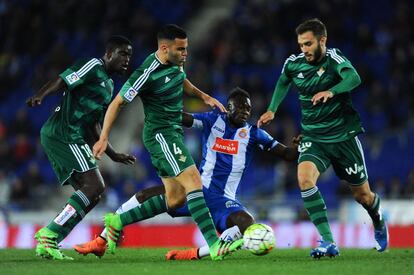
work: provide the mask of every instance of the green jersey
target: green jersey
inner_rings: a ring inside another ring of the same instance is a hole
[[[92,59],[84,60],[78,62],[64,71],[60,76],[66,84],[64,92],[64,96],[60,106],[55,109],[55,113],[48,119],[41,129],[41,133],[49,137],[58,139],[63,142],[68,143],[85,143],[85,137],[87,136],[86,129],[90,129],[95,126],[96,122],[102,122],[104,117],[105,112],[111,100],[114,87],[113,81],[107,74],[105,70],[103,61],[101,59],[93,58]]]
[[[299,97],[302,113],[301,123],[302,131],[305,139],[323,142],[340,142],[348,139],[363,131],[358,113],[355,110],[352,105],[350,93],[344,93],[336,94],[325,103],[319,103],[314,106],[311,100],[314,95],[319,92],[328,90],[337,84],[342,80],[340,73],[342,69],[347,68],[355,70],[349,60],[337,49],[327,49],[326,55],[317,65],[309,64],[306,60],[303,53],[296,56],[292,55],[286,60],[282,70],[281,77],[285,77],[289,82],[294,84],[299,91]]]
[[[131,102],[138,94],[143,102],[145,116],[144,129],[144,135],[149,134],[155,130],[164,129],[182,130],[183,91],[183,83],[186,77],[182,67],[171,64],[162,64],[155,53],[151,53],[145,60],[139,68],[134,71],[122,88],[119,95],[127,102]]]

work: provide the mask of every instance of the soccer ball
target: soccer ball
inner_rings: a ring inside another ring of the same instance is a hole
[[[244,243],[244,247],[248,250],[253,254],[258,256],[265,255],[273,249],[275,245],[275,239],[274,234],[272,228],[265,224],[257,223],[249,226],[244,233],[243,237]]]

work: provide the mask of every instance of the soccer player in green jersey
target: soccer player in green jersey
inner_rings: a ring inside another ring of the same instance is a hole
[[[348,182],[355,200],[365,208],[372,219],[375,231],[376,249],[380,252],[384,251],[388,244],[388,231],[380,210],[380,199],[378,194],[372,192],[369,185],[362,146],[356,135],[363,132],[359,116],[352,105],[350,92],[361,83],[360,77],[351,63],[338,49],[326,47],[327,33],[325,25],[319,19],[310,19],[299,25],[296,29],[298,43],[302,53],[298,55],[292,55],[286,59],[279,79],[276,85],[268,111],[261,116],[258,121],[258,126],[268,124],[274,117],[276,111],[292,84],[298,88],[302,115],[301,125],[303,137],[299,146],[300,155],[298,161],[298,181],[305,207],[311,220],[314,224],[322,238],[319,246],[311,250],[311,256],[315,258],[339,255],[339,250],[336,245],[328,222],[326,206],[322,196],[316,185],[318,178],[331,164],[338,177]]]
[[[157,35],[158,47],[157,51],[149,55],[138,69],[132,74],[108,108],[99,141],[94,145],[93,150],[95,157],[99,159],[106,148],[109,133],[122,105],[130,102],[139,94],[144,106],[145,119],[143,137],[144,145],[150,153],[152,162],[165,187],[165,195],[156,196],[151,198],[142,204],[122,214],[105,214],[105,227],[107,231],[108,251],[114,253],[117,241],[124,226],[146,219],[165,212],[169,209],[175,209],[183,205],[186,199],[190,213],[210,247],[210,255],[213,260],[219,260],[242,245],[242,240],[234,242],[224,242],[219,239],[208,208],[207,208],[202,190],[201,177],[188,150],[184,145],[182,125],[183,92],[199,97],[209,106],[225,111],[224,106],[215,99],[204,93],[194,86],[186,77],[183,67],[187,57],[188,40],[185,31],[180,27],[170,24],[162,27]]]
[[[75,190],[60,213],[47,226],[40,229],[34,236],[37,241],[36,252],[38,256],[59,260],[73,259],[65,255],[59,250],[58,245],[99,201],[105,187],[104,182],[88,143],[93,143],[98,140],[100,127],[105,111],[111,100],[114,87],[113,81],[110,77],[114,73],[121,74],[126,73],[132,52],[131,42],[127,38],[120,36],[112,36],[106,44],[106,51],[103,57],[81,60],[65,70],[55,79],[48,82],[33,96],[27,99],[26,103],[31,107],[39,106],[46,95],[60,91],[64,91],[64,96],[60,106],[56,108],[54,113],[41,128],[41,143],[59,180],[62,185],[70,184]],[[134,163],[135,157],[115,152],[112,147],[108,146],[105,152],[113,161],[129,164]]]

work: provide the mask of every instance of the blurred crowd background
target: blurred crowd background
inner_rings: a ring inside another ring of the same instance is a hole
[[[291,54],[299,53],[294,30],[304,19],[319,17],[328,27],[328,47],[338,48],[350,59],[362,78],[362,85],[352,93],[354,104],[361,116],[366,132],[361,138],[365,151],[365,157],[371,185],[384,199],[414,199],[414,64],[414,18],[411,14],[414,9],[414,2],[407,0],[376,0],[374,9],[372,1],[364,0],[329,1],[263,0],[258,1],[236,0],[226,1],[154,0],[132,1],[86,0],[80,1],[0,0],[0,207],[13,211],[38,210],[53,207],[52,193],[59,206],[66,197],[58,183],[39,142],[39,129],[61,99],[61,95],[49,96],[39,108],[31,109],[25,106],[25,100],[50,79],[55,77],[78,58],[103,56],[105,39],[114,34],[123,34],[133,42],[134,50],[130,72],[140,64],[146,56],[156,50],[156,31],[164,23],[176,23],[188,30],[190,55],[185,68],[188,78],[201,89],[225,103],[229,91],[237,85],[251,93],[253,107],[252,124],[266,110],[285,59]],[[131,114],[111,137],[121,143],[121,148],[137,156],[138,162],[132,167],[103,164],[101,170],[108,188],[105,199],[99,206],[113,209],[140,189],[161,183],[151,165],[149,157],[141,143],[142,111],[135,104]],[[281,203],[302,208],[296,181],[296,164],[285,162],[259,151],[243,181],[241,199],[253,204],[264,201],[269,204]],[[283,143],[290,144],[291,138],[299,133],[300,113],[297,92],[293,89],[282,104],[272,124],[265,129]],[[351,197],[347,185],[337,179],[331,170],[321,177],[319,186],[330,208],[335,209],[341,200]],[[196,130],[187,130],[186,141],[197,163],[200,158],[200,139]],[[185,110],[193,112],[208,110],[199,101],[185,97]],[[126,78],[116,78],[116,88],[120,88]]]

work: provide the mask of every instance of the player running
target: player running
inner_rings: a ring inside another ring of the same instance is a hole
[[[234,242],[226,242],[219,239],[204,198],[200,175],[188,150],[184,145],[182,125],[183,92],[198,97],[206,104],[224,111],[224,106],[215,99],[196,88],[186,77],[183,67],[187,57],[188,40],[186,32],[181,28],[175,25],[164,25],[157,35],[158,48],[156,52],[149,55],[138,69],[132,74],[108,108],[99,141],[94,145],[93,150],[95,157],[99,159],[106,148],[109,133],[121,107],[139,95],[143,103],[145,116],[143,135],[143,141],[146,148],[150,152],[152,162],[165,187],[165,195],[152,197],[141,205],[135,207],[122,215],[109,214],[105,215],[105,225],[108,230],[108,249],[110,253],[115,253],[116,243],[120,236],[120,232],[124,226],[146,219],[165,212],[169,209],[175,209],[181,207],[186,200],[192,218],[197,224],[209,246],[209,250],[212,260],[220,260],[230,253],[238,249],[242,244],[241,240]]]
[[[301,122],[303,138],[300,143],[299,148],[298,181],[305,207],[311,220],[314,224],[322,238],[319,246],[311,250],[310,255],[315,258],[339,255],[339,250],[334,241],[327,217],[326,205],[316,185],[318,177],[332,165],[336,174],[339,178],[348,182],[355,200],[365,208],[372,219],[375,231],[376,247],[377,251],[382,252],[388,247],[388,230],[380,209],[380,199],[378,194],[372,192],[369,185],[362,147],[357,135],[364,132],[358,114],[352,105],[350,92],[361,83],[360,77],[351,63],[337,48],[326,48],[327,34],[325,25],[319,19],[312,19],[304,22],[296,28],[298,43],[302,53],[298,55],[292,55],[286,59],[267,112],[260,117],[257,125],[267,124],[273,119],[278,107],[286,95],[292,83],[299,89],[299,99],[301,104],[302,118]]]
[[[96,161],[89,147],[87,142],[95,142],[99,136],[99,124],[103,119],[105,111],[111,100],[114,84],[110,76],[115,73],[122,74],[126,72],[132,52],[131,42],[123,36],[114,36],[107,41],[105,55],[101,58],[95,58],[79,61],[67,69],[54,80],[48,82],[33,96],[26,101],[31,108],[40,105],[45,96],[60,91],[64,91],[64,96],[61,105],[55,109],[54,113],[41,128],[41,143],[56,175],[62,185],[70,184],[75,190],[60,213],[47,226],[40,229],[35,235],[37,242],[36,255],[47,258],[59,260],[72,260],[72,258],[64,255],[59,249],[58,245],[99,201],[105,187],[102,177],[97,167]],[[117,153],[109,146],[105,152],[113,161],[129,164],[134,163],[135,158],[129,155]]]
[[[235,88],[228,97],[227,114],[214,112],[194,114],[183,114],[182,124],[186,127],[202,128],[202,160],[199,168],[203,184],[203,191],[215,225],[217,229],[221,234],[220,238],[224,240],[239,240],[246,228],[254,223],[254,219],[244,206],[238,201],[237,196],[241,180],[252,159],[255,148],[270,152],[276,156],[292,161],[297,159],[297,145],[299,138],[295,138],[296,147],[287,147],[277,141],[265,131],[247,123],[251,113],[251,104],[249,94],[240,88]],[[146,201],[152,197],[164,194],[165,188],[159,186],[146,189],[138,193],[120,207],[116,212],[121,215],[126,215],[128,210]],[[85,255],[92,253],[98,256],[104,255],[106,248],[107,233],[105,229],[100,236],[87,243],[75,246],[76,251]],[[167,260],[193,260],[210,255],[208,246],[186,250],[173,250],[168,252],[166,256]],[[187,205],[179,209],[167,211],[172,216],[191,216]]]

